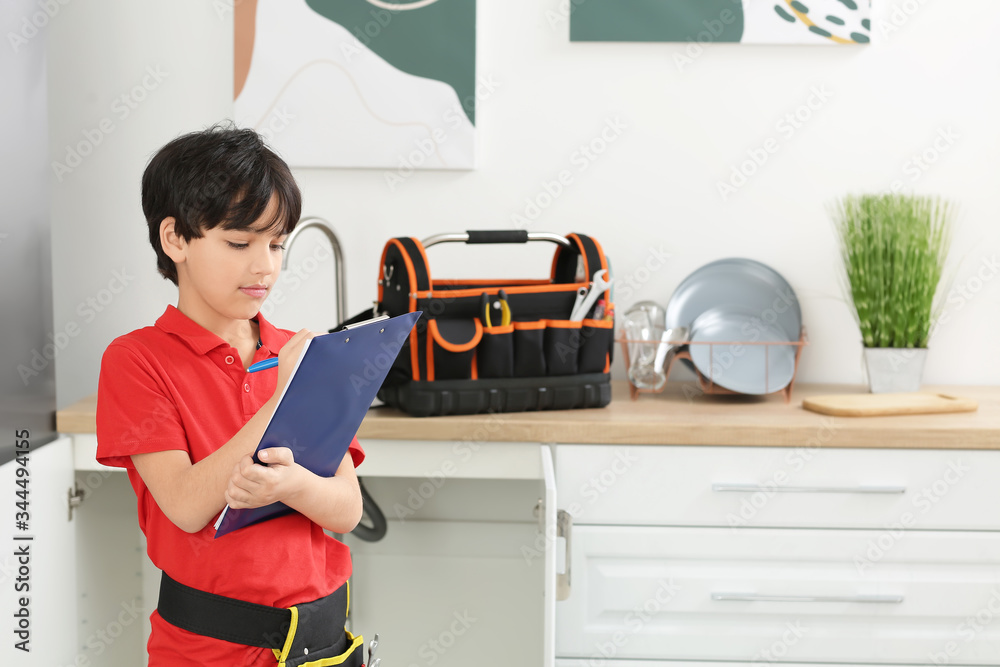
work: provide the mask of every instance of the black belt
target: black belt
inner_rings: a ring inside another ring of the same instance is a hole
[[[282,650],[292,627],[293,615],[291,610],[248,602],[199,590],[175,581],[162,572],[157,611],[164,620],[182,629],[201,635],[245,645]],[[345,584],[329,595],[303,605],[297,605],[295,643],[304,646],[342,648],[346,652],[348,639],[344,631],[348,605],[348,584]]]

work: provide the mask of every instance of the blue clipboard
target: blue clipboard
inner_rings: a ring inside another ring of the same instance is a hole
[[[314,337],[308,341],[288,381],[254,455],[254,460],[259,463],[256,452],[271,447],[290,447],[296,462],[318,475],[328,477],[334,475],[395,359],[421,314],[417,311],[391,318],[359,323],[343,330]],[[249,509],[224,508],[215,525],[217,538],[240,528],[294,511],[285,504],[277,502],[270,505]]]

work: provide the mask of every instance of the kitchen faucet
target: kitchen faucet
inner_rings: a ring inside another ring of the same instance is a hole
[[[345,271],[343,257],[340,243],[331,225],[324,219],[314,216],[301,219],[292,232],[286,237],[281,266],[283,270],[287,268],[289,253],[298,236],[305,230],[311,228],[318,228],[329,240],[333,251],[335,267],[335,285],[337,325],[345,321],[346,301]]]

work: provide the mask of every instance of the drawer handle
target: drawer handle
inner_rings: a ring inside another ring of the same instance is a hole
[[[900,595],[872,595],[838,596],[785,595],[772,595],[749,593],[723,593],[711,593],[711,599],[717,601],[754,601],[777,602],[837,602],[860,603],[887,603],[898,604],[903,602],[904,597]]]
[[[875,486],[837,487],[801,486],[782,486],[774,485],[766,487],[758,484],[728,483],[712,483],[712,490],[716,492],[756,492],[760,491],[771,492],[802,493],[847,493],[870,494],[902,494],[906,492],[906,486],[895,486],[891,485]]]
[[[556,600],[561,601],[569,598],[571,590],[571,547],[572,525],[572,516],[569,512],[562,510],[557,510],[557,537],[565,537],[565,571],[561,574],[557,573],[556,582]]]

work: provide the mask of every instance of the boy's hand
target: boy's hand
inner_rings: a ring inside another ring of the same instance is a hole
[[[276,398],[280,396],[284,388],[301,353],[302,348],[306,341],[316,336],[318,334],[307,329],[301,329],[283,345],[279,352],[279,361],[277,383],[275,391],[273,395]]]
[[[295,463],[292,451],[286,447],[273,447],[259,451],[259,458],[266,466],[255,464],[249,454],[241,458],[234,469],[225,494],[226,503],[234,509],[253,508],[263,506],[286,499],[302,486],[301,474],[306,470]]]

